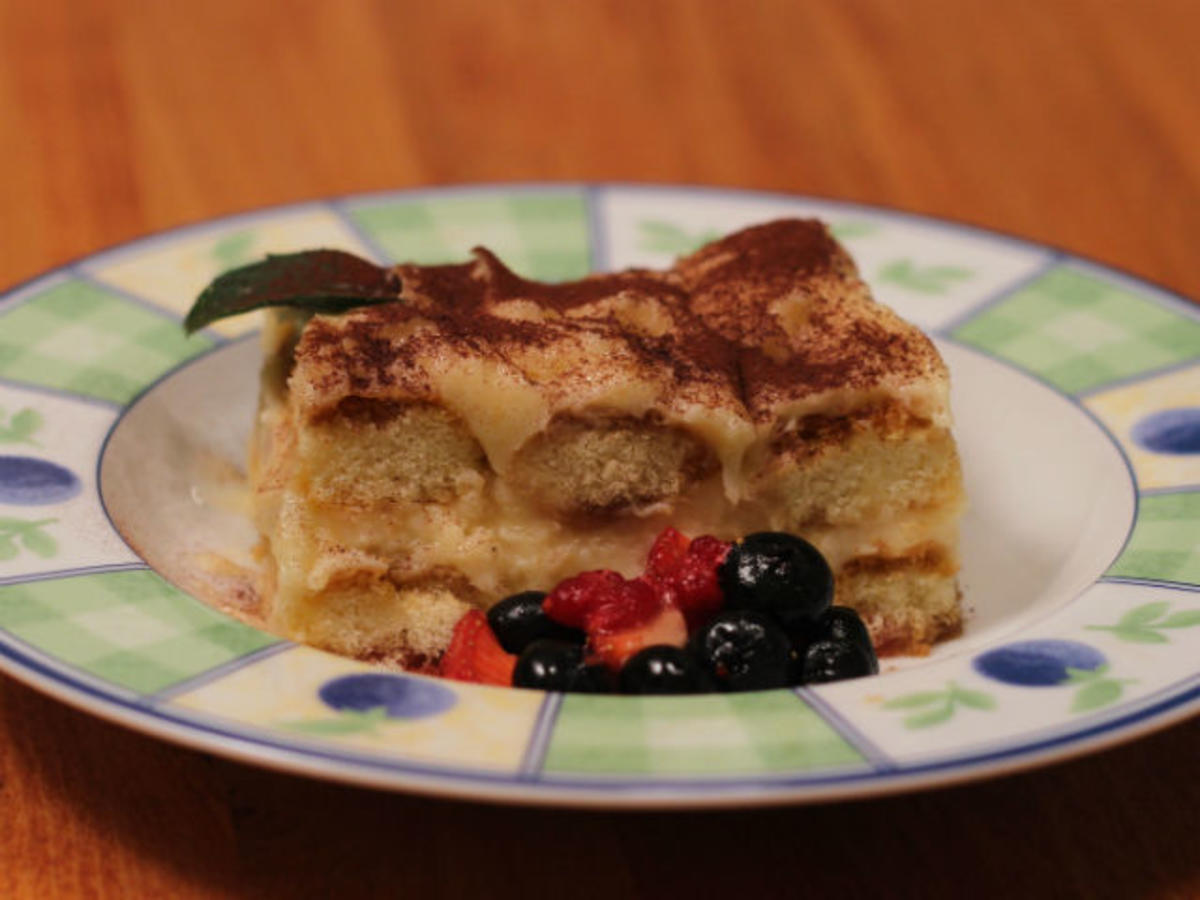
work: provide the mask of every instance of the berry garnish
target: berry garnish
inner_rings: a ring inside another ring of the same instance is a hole
[[[724,598],[717,577],[717,569],[729,551],[730,545],[711,536],[702,536],[690,541],[676,529],[668,527],[659,536],[652,547],[647,560],[646,578],[656,589],[665,604],[682,609],[689,626],[694,628],[700,625],[723,606]]]
[[[498,685],[511,685],[516,656],[506,653],[492,632],[485,614],[480,610],[474,609],[463,615],[454,628],[450,644],[440,663],[439,672],[443,677],[459,680]]]
[[[615,671],[620,669],[630,657],[647,647],[655,645],[668,645],[681,647],[687,642],[688,632],[682,612],[672,607],[662,607],[652,618],[645,622],[610,631],[599,630],[589,632],[590,661],[606,666]]]
[[[629,581],[616,572],[601,570],[585,572],[559,583],[543,600],[543,610],[550,619],[565,626],[588,631],[613,631],[644,622],[653,616],[661,605],[652,588],[641,580]]]
[[[801,677],[805,683],[823,683],[871,675],[878,673],[878,664],[873,652],[868,653],[859,645],[850,641],[829,639],[817,641],[806,648],[801,663]]]
[[[531,642],[520,655],[513,670],[511,682],[513,686],[548,690],[598,693],[611,689],[611,678],[605,670],[585,664],[583,647],[579,644],[551,639],[542,639]]]
[[[616,685],[613,671],[602,665],[584,665],[577,673],[576,678],[572,681],[569,691],[577,693],[611,693],[616,691]]]
[[[789,683],[789,675],[792,669],[791,646],[787,636],[775,621],[761,612],[743,609],[722,611],[691,637],[689,648],[715,683],[723,689],[733,691],[757,690],[784,686]]]
[[[582,644],[584,640],[583,632],[557,623],[547,616],[542,606],[546,593],[538,591],[525,591],[508,597],[491,606],[487,613],[488,622],[501,645],[507,652],[519,654],[534,640],[549,638]]]
[[[711,680],[692,655],[682,648],[666,645],[653,645],[643,649],[628,659],[620,671],[619,680],[621,692],[631,694],[683,694],[708,692],[715,689]]]
[[[858,646],[874,660],[875,653],[868,629],[856,611],[848,607],[840,606],[832,606],[821,615],[815,626],[813,640],[831,640],[844,641]]]
[[[777,532],[754,533],[733,546],[718,569],[718,578],[728,607],[758,611],[771,615],[791,634],[811,625],[831,605],[833,593],[833,577],[828,563],[813,545],[798,536]]]
[[[691,541],[675,528],[668,526],[657,537],[647,557],[646,574],[651,577],[665,577],[679,565],[687,554]]]

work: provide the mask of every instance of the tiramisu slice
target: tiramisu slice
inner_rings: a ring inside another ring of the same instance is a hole
[[[755,531],[784,530],[807,537],[826,555],[836,575],[837,602],[858,609],[882,652],[920,652],[961,627],[956,582],[958,520],[964,503],[958,459],[949,427],[947,370],[929,339],[871,298],[847,254],[816,221],[784,220],[753,227],[706,246],[666,271],[626,271],[558,285],[524,281],[483,248],[460,266],[399,265],[388,273],[396,299],[334,316],[273,312],[264,336],[267,360],[250,472],[267,573],[262,591],[270,625],[290,637],[353,655],[418,665],[438,657],[467,605],[485,606],[519,590],[544,589],[584,569],[639,571],[655,535],[667,527],[729,539]]]

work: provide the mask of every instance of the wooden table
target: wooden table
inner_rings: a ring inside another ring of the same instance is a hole
[[[585,178],[695,182],[825,194],[958,218],[1054,243],[1200,297],[1200,63],[1200,6],[1192,2],[985,2],[858,0],[843,3],[627,2],[298,2],[278,4],[2,0],[0,21],[0,283],[10,284],[73,257],[149,231],[250,207],[345,192],[472,180]],[[1128,746],[1043,770],[977,785],[868,802],[760,812],[614,815],[484,807],[355,790],[248,768],[112,727],[0,678],[0,895],[5,897],[378,896],[430,897],[561,896],[1200,897],[1200,723],[1194,720]]]

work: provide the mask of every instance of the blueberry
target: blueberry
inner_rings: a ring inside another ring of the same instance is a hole
[[[599,667],[584,665],[584,648],[579,644],[552,639],[539,639],[529,644],[522,652],[515,665],[512,682],[513,686],[556,691],[601,692],[607,688],[607,676],[594,671]]]
[[[765,689],[783,686],[788,684],[792,661],[790,641],[782,629],[766,614],[752,610],[740,609],[721,612],[694,634],[689,643],[690,650],[717,686],[725,690],[738,691]]]
[[[712,681],[693,656],[683,649],[668,645],[653,645],[643,649],[628,659],[620,671],[619,682],[621,692],[629,694],[683,694],[711,692],[716,689]]]
[[[877,671],[877,660],[873,644],[868,630],[859,615],[852,608],[840,606],[832,606],[821,615],[815,626],[812,640],[831,640],[847,642],[856,645],[874,661]]]
[[[801,680],[805,683],[823,683],[878,674],[878,664],[873,652],[868,653],[856,643],[843,640],[826,639],[814,642],[805,649],[800,664]]]
[[[800,537],[780,532],[763,532],[749,535],[732,548],[718,570],[718,577],[728,608],[755,610],[771,615],[790,633],[814,622],[833,602],[833,575],[827,562],[814,546]]]
[[[527,591],[507,597],[491,607],[487,614],[489,625],[506,652],[519,654],[533,641],[541,639],[552,639],[575,643],[583,643],[584,633],[553,621],[545,613],[541,605],[546,594],[538,591]]]
[[[571,682],[567,690],[577,693],[614,693],[616,688],[614,676],[608,668],[602,665],[585,665],[578,670],[575,677]]]

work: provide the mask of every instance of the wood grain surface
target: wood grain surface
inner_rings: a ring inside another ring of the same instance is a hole
[[[480,180],[588,178],[673,181],[797,191],[892,205],[1011,231],[1122,267],[1194,297],[1200,296],[1200,70],[1198,2],[851,0],[844,2],[419,2],[300,0],[284,3],[69,0],[0,0],[0,284],[8,285],[81,254],[168,226],[262,205],[354,191]],[[486,807],[362,791],[258,770],[159,742],[80,714],[6,678],[0,679],[0,896],[7,897],[857,897],[1200,897],[1200,722],[1194,720],[1130,745],[1046,769],[971,786],[858,803],[754,812],[611,815]]]

